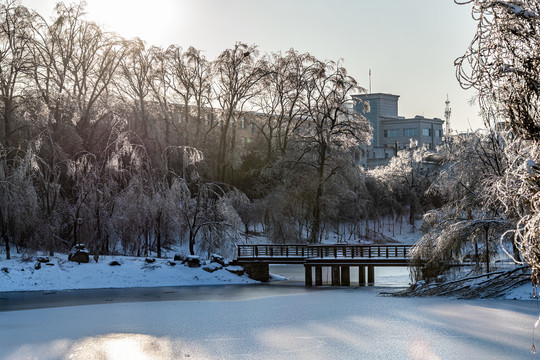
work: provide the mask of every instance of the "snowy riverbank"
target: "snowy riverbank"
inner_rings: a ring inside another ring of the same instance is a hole
[[[160,286],[181,286],[231,284],[248,284],[257,282],[244,275],[240,276],[230,272],[226,267],[210,272],[203,270],[203,266],[192,268],[171,259],[157,259],[152,263],[146,262],[144,258],[121,256],[101,256],[97,263],[92,259],[89,263],[78,264],[67,260],[67,255],[61,254],[48,258],[49,262],[37,262],[38,256],[34,256],[31,261],[23,261],[20,256],[14,254],[11,260],[6,260],[4,256],[0,260],[0,291],[29,291],[75,289],[149,287]],[[109,265],[114,260],[121,265],[113,266]]]
[[[258,283],[245,275],[241,276],[232,273],[237,267],[219,267],[213,262],[209,269],[218,268],[212,272],[204,270],[205,266],[191,268],[181,262],[170,259],[156,259],[151,263],[140,257],[116,256],[101,256],[97,264],[93,259],[88,263],[78,264],[67,260],[67,255],[61,254],[48,258],[49,262],[38,262],[39,256],[34,256],[31,261],[25,261],[16,253],[10,261],[0,257],[0,292],[68,290],[77,289],[136,288],[172,286],[186,286],[248,284]],[[526,281],[526,275],[520,271],[512,275],[521,274],[522,282],[516,286],[496,285],[487,282],[486,274],[473,276],[464,272],[457,274],[447,282],[418,286],[412,291],[404,293],[410,296],[426,296],[443,295],[451,297],[487,297],[514,300],[533,300],[533,290],[530,281]],[[376,272],[376,286],[397,286],[396,280],[406,287],[408,283],[408,274],[401,268],[379,268]],[[302,284],[303,280],[303,267],[284,269],[278,265],[274,271]],[[490,278],[507,278],[499,270]],[[121,265],[111,266],[110,262],[116,262]],[[503,268],[511,268],[515,265],[508,265]],[[356,279],[357,275],[352,274],[352,279]],[[399,276],[393,273],[399,270]]]

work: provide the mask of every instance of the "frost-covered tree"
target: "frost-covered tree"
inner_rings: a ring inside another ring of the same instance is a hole
[[[429,153],[425,149],[417,147],[415,142],[411,142],[409,148],[401,150],[395,156],[391,158],[388,165],[383,167],[379,167],[369,172],[369,174],[385,184],[391,191],[391,196],[395,203],[404,205],[408,208],[409,216],[409,224],[414,225],[417,216],[425,211],[426,201],[425,192],[432,182],[436,172],[433,168],[433,165],[426,158]]]
[[[36,229],[39,223],[40,215],[38,199],[33,183],[33,173],[37,166],[34,151],[27,151],[22,157],[7,153],[10,151],[17,151],[13,149],[9,150],[0,146],[0,235],[5,247],[6,258],[10,259],[11,253],[10,242],[16,244],[18,248],[23,247],[27,244],[35,241]]]
[[[501,216],[505,208],[493,196],[497,182],[505,176],[511,151],[507,146],[507,139],[504,132],[491,129],[457,136],[451,142],[440,149],[440,153],[443,159],[442,169],[438,176],[427,191],[427,195],[435,195],[443,199],[444,205],[425,214],[423,219],[422,228],[424,235],[412,252],[413,259],[427,261],[423,276],[432,277],[440,274],[445,268],[445,262],[468,257],[478,265],[480,261],[486,264],[486,271],[489,271],[492,255],[497,252],[500,236],[512,225],[516,218],[509,215]]]
[[[479,102],[487,123],[496,118],[505,121],[515,137],[517,153],[504,176],[497,184],[499,191],[493,192],[506,206],[501,216],[508,214],[519,214],[519,219],[513,232],[515,242],[519,247],[522,259],[532,268],[534,285],[540,284],[540,245],[538,241],[538,228],[540,228],[539,193],[537,184],[540,180],[540,175],[537,171],[540,158],[537,150],[540,144],[540,59],[538,55],[540,48],[540,4],[534,0],[514,1],[471,0],[455,2],[462,4],[472,4],[473,17],[478,23],[476,32],[466,53],[456,61],[459,80],[463,87],[476,89],[479,93]]]
[[[224,251],[231,246],[226,243],[240,228],[242,223],[240,218],[233,206],[232,199],[239,194],[235,191],[228,191],[219,184],[210,182],[203,182],[198,176],[198,174],[192,174],[195,178],[192,184],[184,194],[183,200],[178,210],[188,233],[189,249],[191,255],[195,255],[197,242],[200,250],[207,252],[218,251],[221,247]]]
[[[322,200],[325,192],[324,188],[329,179],[343,169],[342,161],[351,163],[354,158],[354,153],[362,145],[369,143],[371,135],[369,122],[361,115],[352,109],[350,96],[352,92],[366,91],[358,85],[355,79],[348,75],[346,70],[340,62],[320,61],[310,71],[310,75],[305,84],[305,95],[303,102],[307,119],[299,136],[303,151],[298,161],[312,166],[315,170],[316,188],[314,197],[312,222],[309,239],[314,243],[319,241],[322,217]]]

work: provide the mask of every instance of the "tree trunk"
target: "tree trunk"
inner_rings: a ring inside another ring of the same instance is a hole
[[[4,221],[3,215],[1,209],[0,210],[0,220],[1,236],[5,243],[6,254],[6,258],[7,260],[11,259],[10,254],[9,238],[8,238],[7,234],[6,225]]]
[[[517,246],[516,245],[514,238],[512,241],[512,247],[514,259],[518,261],[521,261],[521,255]]]
[[[5,236],[3,236],[5,243],[6,255],[6,259],[9,260],[11,259],[10,255],[10,251],[9,240],[6,234]]]
[[[189,247],[190,255],[195,255],[194,250],[195,239],[195,235],[192,229],[190,229],[189,242]]]
[[[479,260],[478,245],[478,241],[475,235],[475,240],[474,244],[475,248],[475,258],[476,266],[478,269],[479,265]]]
[[[222,124],[222,128],[220,136],[219,147],[218,159],[217,164],[217,174],[218,180],[223,181],[225,180],[226,155],[227,151],[227,128],[225,124]]]
[[[486,226],[485,229],[485,241],[486,247],[485,251],[486,255],[486,272],[489,273],[490,271],[490,263],[489,244],[489,226]]]
[[[157,253],[157,257],[160,258],[161,258],[161,221],[162,215],[161,211],[160,211],[157,216],[156,231],[156,239]]]
[[[159,228],[156,235],[157,247],[157,258],[161,258],[161,231]]]
[[[318,241],[320,233],[321,221],[321,208],[322,206],[321,201],[324,189],[324,174],[327,148],[326,144],[321,144],[321,147],[319,151],[319,157],[317,173],[317,188],[314,201],[313,216],[313,222],[310,237],[310,242],[315,243]]]
[[[2,239],[3,239],[5,243],[6,257],[7,260],[11,259],[10,254],[10,252],[9,239],[5,230],[5,228],[2,223]]]

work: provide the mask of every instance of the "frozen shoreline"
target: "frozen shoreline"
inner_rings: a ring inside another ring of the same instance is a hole
[[[67,261],[67,255],[60,254],[49,258],[49,263],[41,263],[39,269],[35,269],[37,256],[34,257],[34,261],[23,261],[18,255],[10,260],[0,259],[0,292],[47,291],[52,291],[86,289],[115,289],[161,287],[258,284],[246,275],[240,276],[227,271],[225,267],[212,272],[205,271],[202,267],[191,268],[183,264],[165,258],[157,259],[152,263],[145,262],[145,258],[122,256],[102,256],[97,263],[93,260],[88,263],[79,264]],[[528,283],[515,288],[507,290],[500,298],[516,300],[533,300],[533,287]],[[401,270],[400,275],[384,274],[389,269],[381,268],[376,271],[376,282],[380,273],[382,277],[380,285],[386,285],[395,286],[396,282],[407,286],[408,275]],[[302,266],[295,269],[287,269],[287,276],[294,282],[303,283],[304,272]],[[109,266],[110,261],[116,261],[122,265],[116,266]],[[281,266],[274,266],[276,274],[280,274]],[[282,276],[275,276],[273,280],[287,280]],[[354,270],[351,279],[355,279]]]
[[[214,285],[235,284],[252,284],[257,282],[244,275],[239,276],[228,271],[224,268],[211,272],[207,272],[201,267],[191,268],[179,262],[175,262],[170,259],[157,259],[152,263],[147,263],[144,258],[121,256],[101,256],[97,264],[93,259],[88,263],[67,262],[67,255],[60,254],[49,258],[50,262],[39,264],[40,269],[35,269],[37,261],[26,262],[15,256],[10,260],[0,259],[0,292],[15,291],[45,291],[52,290],[124,288],[170,286]],[[108,264],[113,261],[117,261],[120,265],[115,267]]]

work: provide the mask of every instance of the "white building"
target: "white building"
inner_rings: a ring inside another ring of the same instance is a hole
[[[444,121],[438,118],[429,119],[419,115],[412,118],[406,118],[398,115],[398,103],[399,95],[386,94],[382,93],[353,95],[353,99],[359,99],[369,102],[370,108],[370,112],[363,113],[363,107],[359,102],[355,102],[354,109],[363,115],[370,121],[373,128],[373,139],[372,144],[367,153],[367,168],[373,168],[378,166],[387,164],[390,158],[396,154],[398,150],[404,149],[408,148],[411,141],[416,142],[417,146],[432,150],[435,150],[438,145],[442,143],[443,135],[443,127]]]

